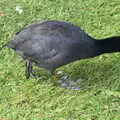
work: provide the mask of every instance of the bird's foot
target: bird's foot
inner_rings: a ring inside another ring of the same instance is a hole
[[[56,84],[61,87],[67,89],[76,90],[80,90],[80,87],[76,85],[80,84],[80,83],[82,79],[80,79],[80,78],[74,81],[73,81],[69,79],[69,75],[61,75],[63,76],[59,79],[61,80],[57,80]]]

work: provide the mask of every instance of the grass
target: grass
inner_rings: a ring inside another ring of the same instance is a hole
[[[82,90],[78,91],[67,90],[57,87],[53,86],[51,80],[51,76],[44,71],[40,70],[39,72],[41,76],[40,80],[36,80],[33,76],[29,81],[26,81],[24,74],[24,64],[18,56],[11,50],[5,48],[0,51],[0,113],[0,120],[119,120],[120,118],[120,53],[106,54],[87,60],[81,60],[62,67],[56,70],[60,70],[70,74],[72,78],[79,76],[85,80],[80,84]],[[40,20],[65,20],[73,23],[79,26],[92,36],[96,38],[102,38],[119,35],[120,37],[120,1],[118,0],[80,0],[16,0],[0,0],[0,47],[9,40],[18,30],[27,25]],[[16,6],[21,6],[23,11],[20,15],[16,10]]]

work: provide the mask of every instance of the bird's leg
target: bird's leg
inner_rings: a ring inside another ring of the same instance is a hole
[[[32,65],[31,61],[27,60],[25,61],[26,63],[26,68],[25,73],[26,79],[29,79],[30,78],[30,74],[32,70]]]
[[[56,84],[63,88],[68,89],[75,90],[79,90],[80,88],[81,87],[77,86],[80,82],[80,80],[75,80],[77,81],[70,80],[69,75],[66,75],[61,72],[58,72],[60,73],[56,73],[61,76],[60,80],[58,80],[57,79]]]
[[[56,73],[54,69],[52,72],[52,81],[53,85],[57,86],[55,85],[57,85],[56,80]]]
[[[56,77],[56,73],[54,69],[52,72],[52,79],[53,85],[62,87],[62,88],[74,90],[79,90],[80,88],[76,86],[73,86],[73,85],[75,82],[68,80],[68,77],[70,76],[66,75],[61,78],[62,79],[57,81]]]

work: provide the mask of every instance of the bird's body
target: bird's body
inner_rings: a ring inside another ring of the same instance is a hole
[[[45,68],[49,71],[51,72],[55,70],[57,68],[61,66],[69,63],[76,60],[93,57],[106,52],[117,52],[119,48],[120,51],[120,38],[119,38],[115,41],[116,37],[111,38],[111,41],[107,40],[108,41],[104,40],[99,41],[94,39],[88,35],[82,30],[78,27],[70,23],[62,21],[44,21],[39,23],[30,25],[16,34],[11,41],[9,41],[7,45],[8,47],[13,49],[21,56],[25,59],[29,60],[31,62],[35,62],[37,66]],[[114,43],[119,42],[116,44]]]
[[[44,21],[44,22],[36,24],[31,25],[27,28],[20,32],[10,41],[8,46],[9,46],[17,51],[16,52],[24,58],[34,62],[39,66],[45,68],[50,71],[51,71],[60,66],[76,60],[90,57],[95,55],[96,54],[95,51],[97,51],[97,47],[94,46],[94,41],[85,33],[77,27],[71,24],[66,22],[56,21]]]

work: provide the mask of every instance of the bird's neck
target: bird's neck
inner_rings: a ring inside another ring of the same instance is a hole
[[[95,43],[98,47],[98,52],[99,54],[108,53],[116,52],[120,51],[120,38],[118,37],[110,37],[112,38],[108,38],[97,40],[95,40]]]

